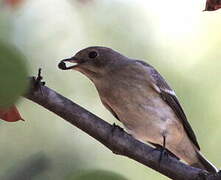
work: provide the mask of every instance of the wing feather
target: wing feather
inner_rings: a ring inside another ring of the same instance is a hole
[[[142,61],[137,61],[139,62],[143,65],[148,66],[151,71],[151,74],[153,82],[153,88],[159,93],[161,97],[171,108],[182,123],[187,134],[190,139],[195,146],[200,150],[200,147],[197,141],[197,139],[192,128],[191,127],[183,110],[174,91],[173,91],[161,75],[151,66]]]

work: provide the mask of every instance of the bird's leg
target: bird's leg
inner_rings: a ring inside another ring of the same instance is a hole
[[[161,151],[160,154],[159,163],[161,163],[163,156],[166,156],[164,155],[168,156],[168,154],[166,148],[166,138],[163,134],[163,145],[160,151]]]

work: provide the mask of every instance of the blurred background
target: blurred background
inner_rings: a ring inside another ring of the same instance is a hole
[[[80,49],[94,45],[107,46],[119,51],[127,56],[145,60],[158,69],[175,90],[195,132],[204,155],[220,169],[221,163],[220,149],[221,123],[221,53],[220,49],[221,43],[220,31],[221,27],[221,11],[203,12],[205,5],[205,0],[198,1],[190,0],[160,0],[156,1],[150,0],[57,0],[0,0],[0,44],[8,47],[7,53],[0,45],[0,53],[9,55],[16,51],[20,56],[15,55],[10,59],[0,57],[0,64],[4,62],[22,62],[23,66],[18,71],[13,70],[10,75],[4,71],[0,72],[0,79],[1,89],[6,91],[19,88],[19,96],[27,84],[22,83],[6,88],[2,85],[1,80],[16,79],[21,74],[36,75],[39,67],[43,69],[43,75],[47,85],[110,123],[117,122],[110,113],[103,107],[93,84],[85,77],[77,72],[58,70],[57,65],[61,59],[72,56]],[[25,121],[20,121],[13,123],[0,121],[0,179],[7,180],[51,180],[129,180],[138,180],[145,179],[164,180],[168,178],[130,159],[112,154],[112,152],[89,136],[52,113],[24,98],[20,98],[16,103]]]

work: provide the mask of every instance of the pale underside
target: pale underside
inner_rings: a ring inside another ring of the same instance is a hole
[[[102,89],[97,83],[97,88],[103,103],[124,125],[129,133],[136,138],[144,142],[149,142],[161,145],[163,145],[163,137],[167,138],[166,139],[166,148],[172,152],[178,157],[182,159],[191,164],[195,161],[197,161],[196,156],[196,148],[189,138],[185,130],[183,125],[176,115],[171,107],[164,101],[151,82],[151,80],[148,75],[144,78],[145,73],[135,72],[135,70],[133,74],[133,67],[129,67],[131,74],[121,74],[126,80],[122,82],[117,79],[112,79],[118,76],[110,76],[109,80],[113,82],[117,88],[117,89],[108,86],[108,81],[106,86],[102,85]],[[127,82],[129,78],[130,82]]]

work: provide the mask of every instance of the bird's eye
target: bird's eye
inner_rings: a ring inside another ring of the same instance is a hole
[[[89,58],[93,58],[97,57],[97,52],[93,51],[89,52],[88,56]]]

